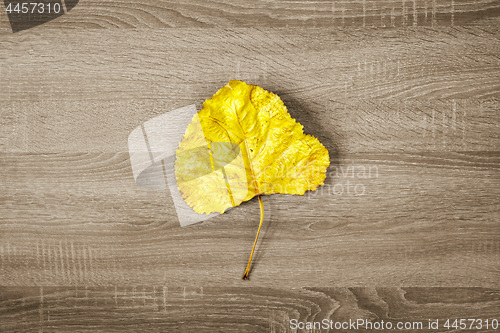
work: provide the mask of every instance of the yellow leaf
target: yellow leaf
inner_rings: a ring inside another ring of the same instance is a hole
[[[175,175],[182,197],[195,212],[208,214],[214,212],[222,213],[227,209],[250,199],[257,195],[264,195],[276,193],[302,195],[309,190],[316,190],[318,186],[323,184],[329,164],[328,150],[314,136],[303,134],[303,126],[295,121],[289,114],[280,97],[259,87],[233,80],[218,91],[211,99],[204,102],[203,107],[194,117],[187,129],[176,153]]]

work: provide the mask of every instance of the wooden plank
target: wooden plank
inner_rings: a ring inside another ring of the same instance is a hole
[[[394,329],[376,330],[384,332],[393,331],[397,325],[406,325],[408,332],[437,332],[429,327],[429,321],[437,322],[440,331],[448,331],[445,327],[446,320],[477,319],[478,323],[467,321],[467,329],[473,324],[472,332],[482,319],[482,331],[493,332],[491,321],[497,326],[500,290],[480,288],[305,288],[292,289],[260,287],[244,288],[187,286],[174,288],[164,285],[129,286],[70,288],[66,287],[0,288],[0,328],[2,332],[35,331],[121,332],[125,331],[144,332],[168,331],[197,332],[310,332],[314,330],[294,329],[299,322],[321,322],[325,320],[336,331],[335,326],[349,321],[360,322],[351,332],[369,331],[367,322],[387,328],[390,324]],[[486,330],[486,318],[489,326]]]
[[[355,152],[408,151],[500,151],[499,127],[500,122],[499,99],[463,99],[418,101],[346,99],[338,100],[312,97],[310,91],[296,94],[290,93],[281,94],[292,116],[304,126],[305,132],[319,138],[334,156]],[[145,121],[175,108],[194,103],[201,107],[199,100],[193,99],[182,101],[167,100],[81,101],[51,100],[36,102],[25,102],[17,101],[0,103],[0,124],[3,133],[0,137],[0,152],[51,153],[115,153],[128,151],[127,139],[130,132]]]
[[[36,29],[41,32],[50,29],[153,29],[190,27],[195,28],[220,27],[357,27],[398,27],[480,25],[490,18],[497,18],[500,14],[500,2],[496,0],[392,0],[326,1],[270,1],[217,0],[208,2],[199,0],[191,1],[175,1],[171,0],[155,1],[150,0],[134,1],[124,1],[116,0],[100,1],[93,0],[89,1],[80,1],[76,7],[61,17]],[[3,28],[8,29],[8,25],[4,23]]]
[[[257,201],[253,200],[208,221],[185,228],[179,227],[168,191],[142,191],[133,182],[127,153],[77,154],[1,154],[1,206],[2,232],[0,236],[0,285],[71,285],[142,284],[251,286],[265,281],[270,286],[374,285],[379,286],[407,285],[418,286],[498,286],[500,267],[500,236],[498,230],[500,175],[498,171],[500,157],[498,152],[431,153],[367,153],[347,154],[334,159],[324,186],[319,191],[302,196],[266,195],[265,221],[250,282],[242,281],[241,276],[256,232],[259,210]]]
[[[498,24],[484,27],[443,27],[439,29],[426,28],[409,30],[377,29],[348,30],[328,29],[273,29],[267,28],[213,29],[147,30],[131,31],[112,30],[103,35],[101,30],[28,33],[22,35],[3,33],[0,38],[0,60],[6,62],[0,84],[9,88],[0,90],[0,100],[48,101],[66,99],[71,100],[164,99],[170,103],[184,105],[193,101],[200,102],[210,97],[231,79],[238,78],[280,94],[298,99],[309,99],[320,104],[323,100],[356,99],[392,99],[409,100],[487,98],[499,98],[500,85]]]

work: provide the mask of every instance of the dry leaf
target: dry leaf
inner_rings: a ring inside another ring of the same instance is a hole
[[[205,101],[202,108],[189,124],[176,152],[175,174],[178,187],[183,198],[198,214],[217,212],[222,213],[227,209],[258,195],[261,213],[259,226],[250,257],[243,279],[247,279],[253,254],[262,225],[264,215],[261,195],[280,193],[302,195],[308,190],[316,190],[318,186],[323,184],[329,164],[328,150],[314,137],[303,133],[303,126],[291,118],[284,104],[278,96],[257,86],[249,85],[240,81],[230,81],[228,85],[219,90],[210,100]]]

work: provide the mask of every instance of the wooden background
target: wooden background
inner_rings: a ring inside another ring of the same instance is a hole
[[[4,11],[0,16],[0,332],[57,331],[184,331],[287,332],[289,319],[310,320],[382,319],[392,321],[443,318],[500,318],[500,56],[500,1],[478,0],[238,1],[101,1],[81,1],[71,12],[41,26],[13,34]],[[256,199],[204,223],[180,228],[168,192],[142,190],[134,184],[127,149],[127,135],[142,122],[176,108],[195,103],[198,107],[231,79],[240,79],[280,94],[292,116],[327,147],[333,160],[324,186],[320,191],[300,196],[265,196],[266,217],[249,282],[241,280],[258,224],[259,208]]]

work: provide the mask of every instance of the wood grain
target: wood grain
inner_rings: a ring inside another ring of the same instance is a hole
[[[422,329],[404,330],[410,332],[437,332],[428,328],[429,319],[440,322],[441,332],[448,331],[442,327],[447,319],[473,318],[482,320],[497,318],[500,305],[500,291],[482,288],[305,288],[296,289],[205,287],[187,287],[149,286],[139,285],[125,287],[79,288],[57,287],[1,288],[0,313],[3,319],[0,323],[1,332],[57,331],[62,332],[68,331],[117,332],[129,331],[140,332],[214,332],[309,332],[313,330],[295,330],[289,325],[292,319],[304,322],[321,321],[325,319],[337,322],[362,320],[390,323],[395,328],[398,322],[406,322],[412,325],[422,324]],[[351,330],[353,332],[362,332],[366,329]],[[470,333],[475,330],[463,330]]]
[[[500,0],[225,1],[104,1],[86,0],[58,19],[26,31],[12,34],[5,12],[0,12],[0,332],[54,332],[77,331],[108,332],[298,332],[289,328],[289,319],[305,321],[367,319],[395,322],[463,318],[500,318],[500,229],[500,127]],[[211,220],[181,229],[168,191],[151,191],[138,188],[133,180],[127,148],[128,133],[142,122],[173,109],[195,103],[197,107],[231,79],[240,79],[277,93],[308,134],[315,135],[328,148],[332,162],[323,188],[303,196],[266,196],[264,223],[249,282],[241,279],[257,228],[259,207],[254,199]]]
[[[134,184],[128,158],[126,137],[138,124],[174,108],[203,101],[233,77],[239,77],[280,94],[293,116],[328,147],[333,159],[326,185],[317,193],[302,197],[276,196],[267,198],[267,227],[257,257],[253,279],[273,285],[302,286],[347,285],[498,286],[499,235],[494,225],[498,217],[499,180],[498,165],[499,141],[497,27],[481,27],[402,30],[266,29],[207,29],[174,30],[168,35],[150,30],[122,32],[70,32],[62,41],[57,30],[41,34],[5,35],[2,54],[13,66],[4,68],[6,90],[2,90],[1,155],[2,210],[1,285],[94,285],[133,283],[208,284],[242,285],[239,276],[254,236],[257,207],[253,201],[208,222],[185,229],[179,228],[168,192],[142,191]]]
[[[105,1],[88,0],[79,2],[77,6],[65,15],[36,29],[149,29],[193,27],[197,28],[220,27],[340,27],[396,27],[472,25],[480,24],[490,18],[497,18],[500,14],[500,2],[496,0],[407,0],[317,1],[278,0],[274,1],[245,1],[241,0],[233,1],[223,0],[203,1],[199,0],[191,1],[154,1],[150,0],[132,1],[109,0]],[[9,29],[5,16],[0,28]]]
[[[127,153],[113,154],[1,154],[2,180],[1,208],[3,239],[0,249],[1,285],[58,285],[153,284],[252,285],[266,281],[266,285],[287,286],[360,285],[465,286],[498,286],[500,254],[498,227],[500,179],[498,169],[500,158],[499,152],[425,153],[361,153],[345,155],[333,160],[325,185],[317,192],[302,196],[266,196],[266,220],[251,282],[239,280],[253,240],[258,216],[258,205],[254,200],[209,221],[185,228],[179,227],[168,192],[140,190],[133,182]]]
[[[500,121],[499,102],[497,98],[486,99],[412,100],[325,99],[313,97],[311,93],[297,93],[289,92],[281,95],[291,115],[304,126],[306,132],[319,138],[334,156],[357,152],[482,151],[498,151],[500,146],[499,127]],[[54,100],[38,101],[0,101],[0,121],[0,152],[45,153],[119,153],[128,151],[127,136],[138,124],[175,108],[194,103],[201,107],[200,101],[193,98],[185,101],[162,100],[115,100],[81,101]]]
[[[164,99],[170,103],[182,106],[195,101],[200,102],[210,97],[230,80],[237,78],[278,93],[285,98],[304,99],[320,103],[325,100],[356,99],[418,99],[422,100],[435,99],[498,98],[500,78],[498,24],[493,26],[469,27],[418,28],[411,31],[398,29],[364,29],[360,30],[243,28],[237,29],[190,29],[171,30],[168,34],[161,30],[134,30],[125,34],[118,30],[109,31],[103,35],[102,31],[49,31],[20,35],[6,32],[0,35],[0,59],[2,63],[2,85],[9,88],[0,90],[0,100],[17,100],[40,101],[55,100]]]

